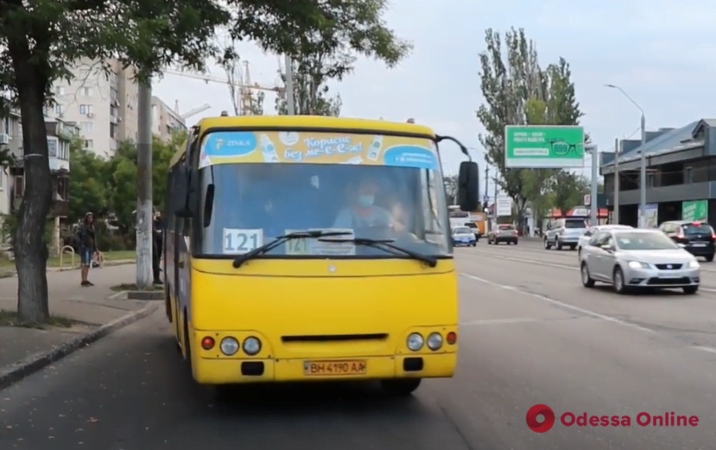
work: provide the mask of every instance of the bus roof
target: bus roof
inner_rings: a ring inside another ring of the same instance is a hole
[[[279,129],[283,128],[294,129],[299,128],[326,129],[326,131],[341,130],[368,130],[398,134],[418,135],[434,139],[436,135],[432,129],[425,126],[408,123],[403,123],[374,120],[317,116],[227,116],[223,117],[212,117],[201,119],[196,126],[199,130],[200,136],[207,130],[219,128],[274,128]],[[170,163],[170,167],[175,165],[186,151],[186,145],[182,145],[173,157]]]

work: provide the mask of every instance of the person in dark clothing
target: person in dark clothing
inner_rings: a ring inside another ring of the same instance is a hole
[[[83,222],[78,229],[78,239],[81,268],[81,286],[85,287],[94,285],[88,279],[88,275],[94,252],[97,251],[96,242],[96,236],[94,222],[94,217],[92,212],[87,212]]]
[[[153,220],[153,248],[152,257],[154,284],[160,285],[163,284],[161,277],[161,260],[163,249],[163,225],[161,220],[161,216],[159,212],[155,212]]]

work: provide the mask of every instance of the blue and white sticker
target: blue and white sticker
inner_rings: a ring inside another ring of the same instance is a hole
[[[215,132],[211,133],[206,137],[203,145],[202,152],[207,158],[224,157],[236,157],[249,155],[257,149],[258,141],[254,132],[238,132]]]
[[[385,150],[383,155],[384,165],[389,166],[411,167],[415,168],[435,170],[439,169],[439,163],[436,154],[427,148],[409,145],[400,145],[391,147]]]

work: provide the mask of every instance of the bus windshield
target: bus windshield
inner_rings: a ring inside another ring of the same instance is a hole
[[[202,211],[210,216],[202,218],[204,225],[199,244],[200,253],[210,255],[233,255],[245,253],[280,236],[293,232],[317,230],[342,231],[348,234],[330,239],[348,239],[357,238],[388,239],[403,248],[431,256],[447,256],[452,253],[441,171],[419,168],[374,165],[284,163],[215,164],[200,170],[202,190]],[[266,253],[268,257],[295,256],[324,258],[328,255],[396,257],[382,250],[354,244],[301,239],[288,241]],[[207,205],[206,192],[210,190],[213,185],[213,200]]]

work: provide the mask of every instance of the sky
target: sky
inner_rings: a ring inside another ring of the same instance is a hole
[[[411,117],[441,134],[455,136],[471,149],[474,159],[484,172],[485,163],[478,137],[484,130],[474,114],[483,101],[479,85],[479,53],[485,50],[484,33],[489,28],[502,33],[512,27],[525,29],[527,37],[535,41],[543,68],[563,56],[571,66],[577,99],[584,114],[581,123],[601,152],[613,150],[615,138],[639,138],[640,111],[617,90],[606,88],[605,84],[618,85],[645,110],[647,130],[655,130],[664,127],[679,127],[697,119],[716,117],[712,106],[716,97],[716,31],[713,20],[716,15],[716,3],[712,0],[631,0],[627,2],[611,0],[577,2],[565,0],[513,0],[508,3],[480,0],[392,0],[384,20],[399,36],[412,42],[415,50],[396,68],[388,70],[381,62],[365,59],[358,60],[354,73],[339,83],[330,84],[333,91],[340,94],[343,101],[342,116],[403,121]],[[154,87],[154,94],[173,106],[177,100],[182,113],[208,103],[211,108],[188,119],[190,126],[203,117],[219,115],[222,110],[233,111],[227,86],[217,82],[207,82],[167,73]],[[248,41],[237,46],[241,58],[248,61],[252,80],[266,86],[275,86],[279,81],[279,56],[266,54]],[[445,173],[455,173],[462,158],[458,148],[447,145],[441,152]],[[209,77],[224,78],[223,70],[214,66],[209,68]],[[273,114],[274,97],[267,95],[266,114]],[[493,188],[491,182],[488,193],[492,198]],[[583,173],[590,175],[588,165]]]

